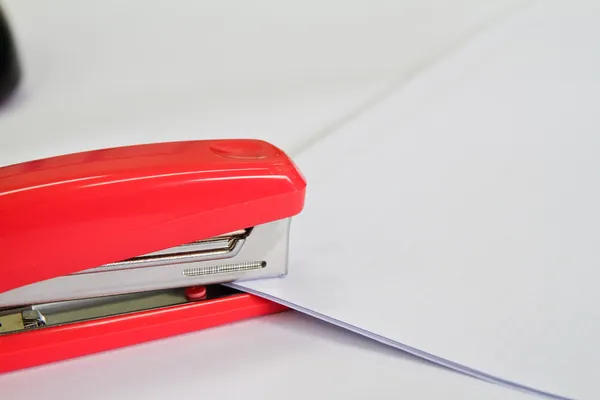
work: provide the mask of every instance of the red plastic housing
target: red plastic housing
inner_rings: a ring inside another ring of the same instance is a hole
[[[60,156],[0,168],[0,248],[3,254],[0,269],[0,293],[25,285],[221,234],[293,216],[299,213],[304,205],[306,182],[292,161],[279,149],[264,141],[232,139],[160,143],[107,149]]]
[[[105,318],[93,321],[83,322],[0,336],[0,373],[4,373],[110,350],[208,328],[249,318],[286,311],[284,306],[247,294],[236,294],[225,298],[189,303],[115,317]]]

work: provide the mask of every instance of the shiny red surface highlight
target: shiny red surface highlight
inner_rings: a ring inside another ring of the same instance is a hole
[[[0,293],[25,285],[194,241],[296,215],[303,209],[306,183],[294,164],[283,151],[268,143],[257,140],[228,139],[149,144],[98,150],[48,158],[0,168],[0,247],[3,259],[0,265]]]

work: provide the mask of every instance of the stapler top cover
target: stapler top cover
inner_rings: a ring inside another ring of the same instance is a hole
[[[0,248],[3,254],[0,269],[0,293],[40,281],[70,274],[109,263],[293,216],[301,212],[304,204],[306,182],[292,160],[280,149],[264,141],[248,139],[224,139],[160,143],[112,148],[65,155],[22,163],[0,168]]]

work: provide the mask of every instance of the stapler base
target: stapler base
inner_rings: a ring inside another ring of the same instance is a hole
[[[255,296],[216,285],[217,295],[211,298],[210,292],[216,290],[210,286],[205,300],[195,300],[203,288],[188,288],[188,301],[166,306],[105,316],[99,316],[66,323],[59,321],[65,314],[59,310],[49,311],[46,316],[48,325],[0,335],[0,373],[4,373],[115,349],[230,323],[254,317],[285,311],[286,307]],[[52,318],[57,320],[52,324]]]

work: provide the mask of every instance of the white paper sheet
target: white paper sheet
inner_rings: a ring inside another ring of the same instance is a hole
[[[0,376],[1,395],[3,399],[38,400],[62,400],[66,398],[79,398],[89,400],[162,400],[170,398],[183,400],[202,399],[276,399],[295,400],[318,399],[367,399],[390,400],[405,399],[492,400],[536,400],[534,396],[474,379],[437,366],[341,329],[296,313],[284,313],[120,350]]]
[[[286,278],[242,284],[245,289],[285,303],[310,314],[435,361],[481,377],[553,395],[582,399],[599,399],[600,347],[600,146],[600,8],[597,2],[543,1],[519,13],[415,79],[380,106],[348,124],[297,158],[309,182],[306,209],[293,224],[290,274]]]

